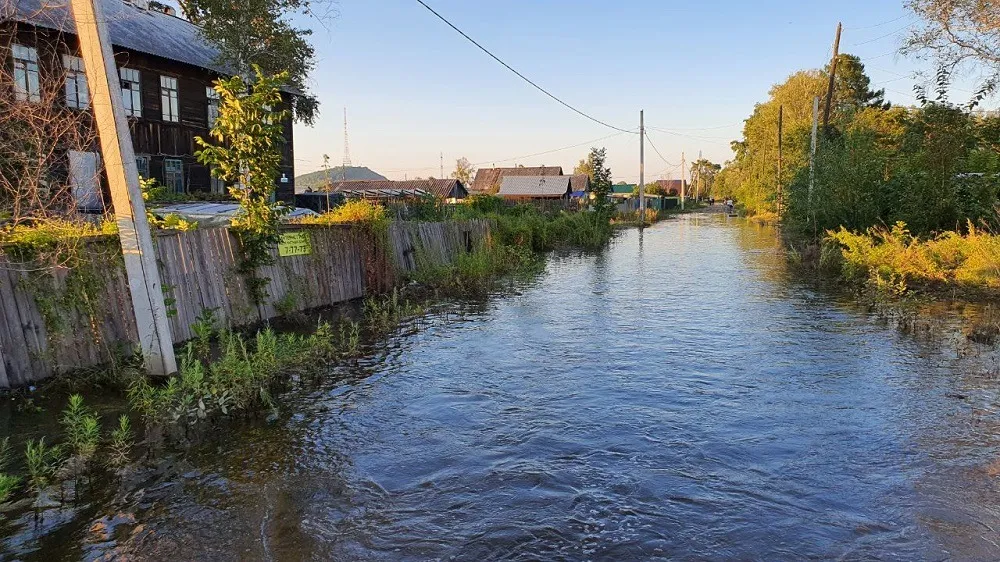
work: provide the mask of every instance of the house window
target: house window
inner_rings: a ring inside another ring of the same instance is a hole
[[[41,101],[39,79],[38,55],[35,48],[14,44],[12,50],[14,69],[14,88],[15,98],[19,101],[27,101],[36,103]]]
[[[141,117],[142,107],[140,81],[140,74],[138,70],[127,68],[120,68],[119,70],[123,100],[126,115],[132,117]]]
[[[167,76],[160,76],[161,90],[161,97],[162,117],[164,121],[175,122],[179,122],[178,99],[178,84],[176,78]]]
[[[140,156],[136,156],[136,164],[138,172],[139,177],[143,179],[148,179],[150,176],[149,168],[150,164],[150,160],[149,156],[142,155]]]
[[[219,108],[220,100],[219,93],[212,87],[206,87],[207,109],[207,124],[209,128],[213,128],[219,116]]]
[[[164,159],[164,186],[176,193],[184,193],[183,162],[179,159]]]
[[[62,58],[64,67],[66,73],[65,84],[66,103],[68,107],[79,109],[86,109],[89,105],[89,93],[82,58],[63,54]]]

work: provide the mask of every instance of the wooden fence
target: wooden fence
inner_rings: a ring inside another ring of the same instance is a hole
[[[275,264],[261,269],[260,274],[270,279],[266,303],[254,305],[243,278],[233,270],[238,260],[237,243],[227,228],[158,232],[155,246],[165,295],[171,308],[170,327],[175,344],[194,338],[191,327],[204,310],[212,310],[220,324],[236,327],[251,325],[274,317],[352,300],[394,286],[401,274],[416,268],[416,256],[444,264],[489,238],[489,224],[485,221],[456,221],[444,223],[393,223],[389,232],[389,255],[380,255],[380,247],[369,230],[354,226],[298,226],[285,229],[307,231],[310,249],[307,254],[280,256],[275,249]],[[109,245],[106,240],[81,249],[86,261],[83,267],[41,267],[36,264],[13,263],[0,254],[0,389],[22,386],[62,372],[109,363],[119,351],[131,349],[138,338],[123,264],[115,251],[96,251]],[[84,284],[88,290],[73,292]]]

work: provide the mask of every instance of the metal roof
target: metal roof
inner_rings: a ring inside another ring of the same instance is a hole
[[[202,36],[199,27],[186,20],[151,9],[145,9],[117,0],[99,0],[108,25],[108,32],[114,46],[168,59],[215,71],[224,74],[232,74],[218,63],[218,50],[207,42]],[[44,28],[75,34],[75,27],[69,7],[70,0],[0,0],[0,21],[9,19]]]
[[[331,191],[347,194],[352,192],[369,191],[393,191],[400,192],[395,196],[402,196],[404,191],[410,196],[417,194],[422,195],[432,195],[442,198],[448,198],[456,195],[460,198],[465,197],[468,193],[464,185],[458,179],[431,179],[427,180],[406,180],[402,181],[386,180],[353,180],[332,182]]]
[[[240,211],[240,206],[235,203],[194,202],[190,203],[180,203],[165,205],[158,205],[150,210],[159,217],[175,214],[186,220],[198,222],[202,227],[228,225],[231,218]],[[309,209],[296,207],[287,214],[283,215],[282,220],[286,220],[319,214]]]
[[[538,166],[536,167],[487,168],[480,168],[477,172],[469,191],[477,193],[490,192],[501,184],[502,178],[509,176],[563,176],[563,171],[561,166]]]
[[[570,176],[509,176],[504,177],[500,186],[499,195],[509,197],[562,197],[570,193]]]

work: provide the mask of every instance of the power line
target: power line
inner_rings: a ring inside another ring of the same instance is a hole
[[[880,27],[896,22],[905,18],[911,18],[913,14],[905,14],[900,16],[893,19],[870,25],[858,27],[850,26],[845,26],[844,29],[853,31],[864,30]]]
[[[645,137],[659,158],[669,166],[675,167],[677,165],[672,163],[664,157],[656,147],[654,143],[651,140],[648,134],[645,134]]]
[[[429,6],[422,0],[416,0],[416,1],[462,36],[496,61],[522,79],[549,97],[567,108],[584,117],[603,126],[625,133],[636,133],[636,131],[623,129],[609,124],[594,117],[578,109],[554,95],[534,82],[499,58],[445,18]]]
[[[897,34],[910,28],[910,23],[905,26],[884,35],[871,39],[864,41],[851,44],[846,46],[846,48],[851,48],[868,44],[893,36]]]

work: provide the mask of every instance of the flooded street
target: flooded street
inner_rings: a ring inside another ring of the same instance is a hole
[[[217,437],[178,453],[142,479],[93,491],[80,506],[47,512],[37,532],[31,514],[8,514],[0,559],[68,559],[112,557],[158,560],[458,560],[801,559],[1000,560],[1000,415],[997,411],[999,382],[986,375],[990,360],[956,338],[917,337],[900,333],[844,300],[792,279],[774,233],[716,216],[694,215],[623,233],[604,253],[554,255],[543,275],[508,296],[443,308],[366,359],[335,367],[328,381],[284,395],[279,419],[219,429]]]

